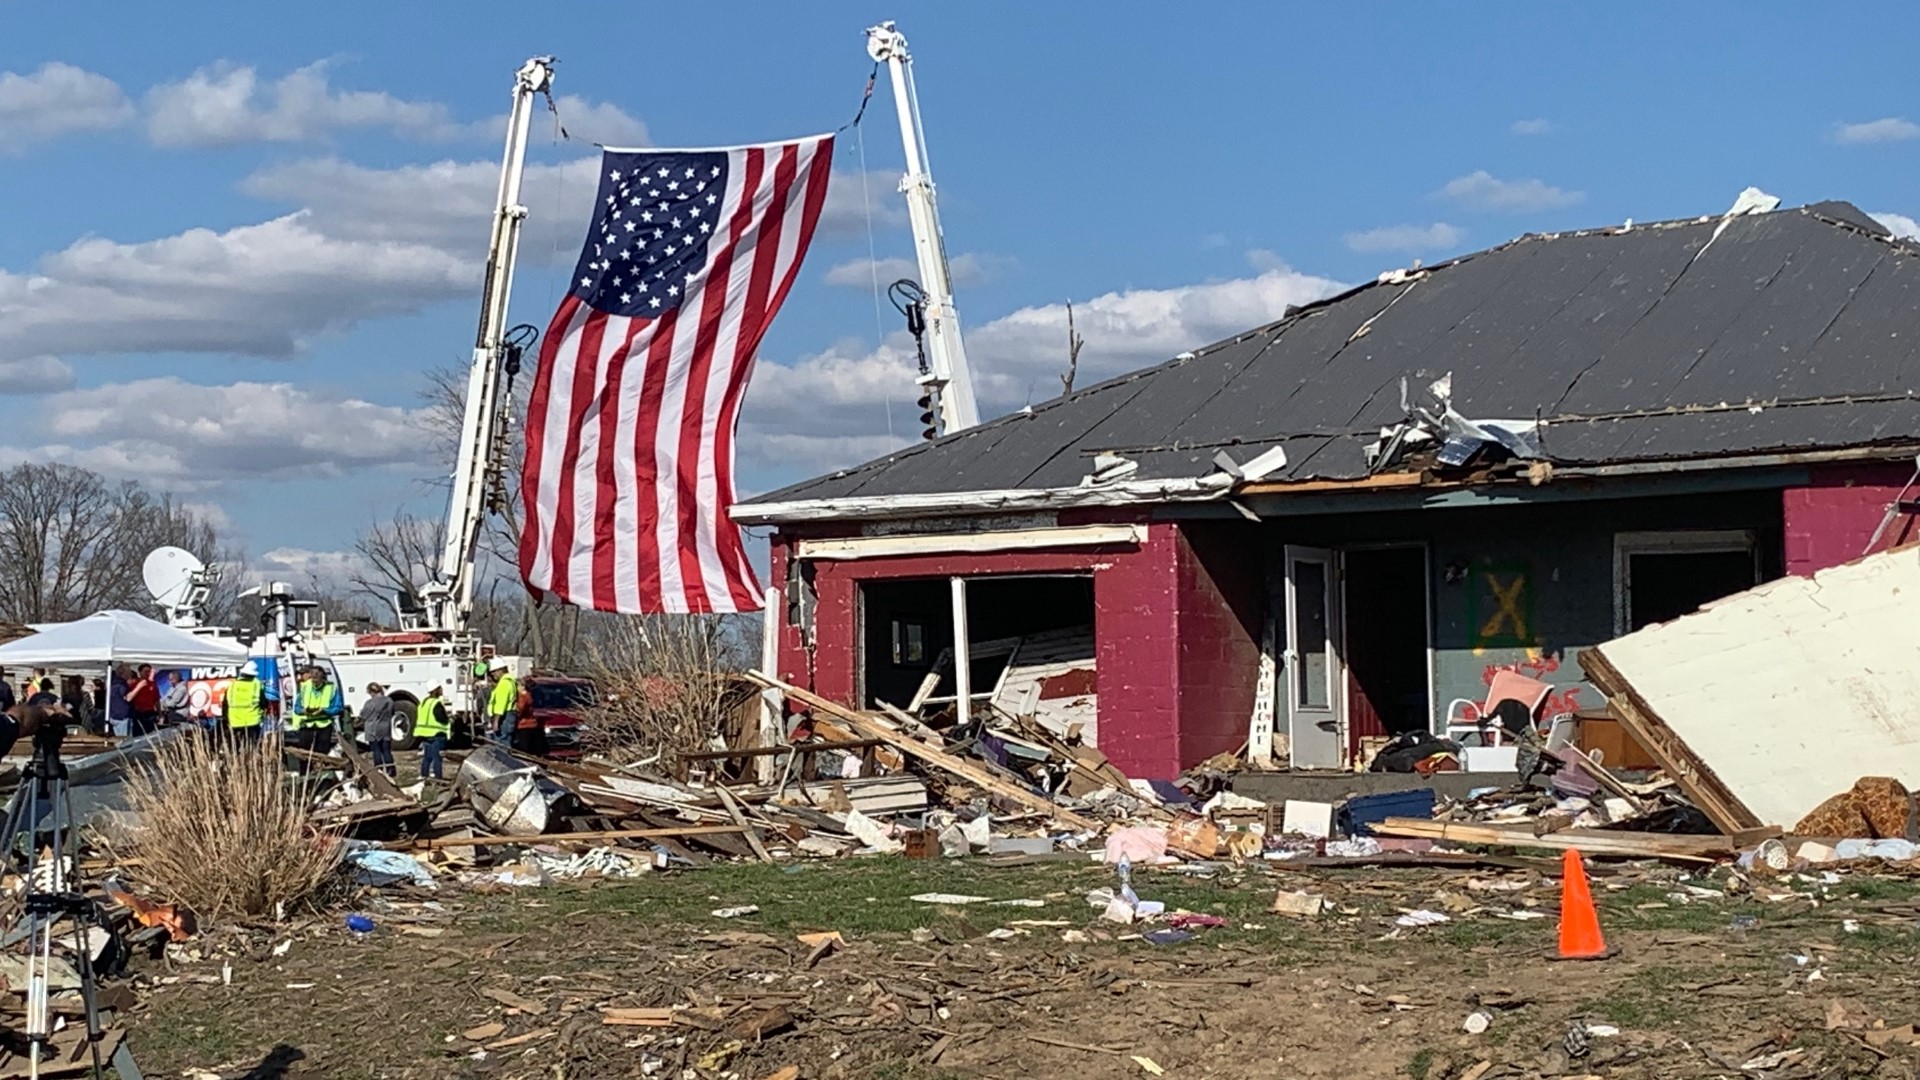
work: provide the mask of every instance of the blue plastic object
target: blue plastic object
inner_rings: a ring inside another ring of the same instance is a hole
[[[1349,800],[1338,809],[1336,815],[1337,826],[1343,834],[1350,837],[1372,835],[1372,830],[1366,827],[1393,817],[1431,818],[1435,807],[1435,792],[1430,787],[1410,790],[1359,796]]]
[[[358,913],[347,916],[346,925],[349,930],[357,934],[364,934],[371,933],[375,928],[375,922],[371,917]]]

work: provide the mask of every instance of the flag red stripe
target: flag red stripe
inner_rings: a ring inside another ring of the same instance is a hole
[[[661,552],[655,524],[660,514],[659,479],[655,450],[658,430],[661,424],[679,309],[673,309],[654,323],[642,380],[634,436],[634,490],[637,507],[638,530],[636,552],[642,611],[667,611],[660,569]]]
[[[525,457],[521,476],[522,514],[522,532],[519,543],[519,560],[524,579],[529,587],[545,590],[545,583],[538,583],[526,578],[535,564],[542,539],[552,535],[543,528],[546,518],[538,499],[538,489],[545,457],[547,414],[558,351],[564,330],[581,303],[576,297],[567,296],[550,322],[540,351],[539,365],[529,397],[527,428],[525,434]]]
[[[629,354],[644,325],[643,320],[627,319],[622,339],[608,360],[606,376],[602,379],[598,434],[599,444],[595,467],[596,525],[603,520],[611,522],[618,499],[616,471],[624,466],[624,448],[619,437],[619,414],[622,401],[622,382]],[[592,587],[595,596],[612,596],[617,594],[617,553],[619,538],[613,529],[597,527],[592,552]]]
[[[608,318],[604,313],[592,309],[573,339],[576,345],[562,357],[571,363],[571,395],[566,416],[561,417],[565,434],[560,460],[564,463],[576,463],[579,458],[582,421],[593,399],[594,362],[585,358],[596,356]],[[577,465],[570,464],[560,473],[553,528],[551,591],[568,602],[574,600],[570,566],[577,543],[576,526],[576,487],[579,476]]]

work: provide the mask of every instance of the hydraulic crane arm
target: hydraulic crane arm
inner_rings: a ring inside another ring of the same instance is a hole
[[[943,435],[978,425],[979,416],[952,291],[951,275],[938,217],[907,41],[891,21],[867,29],[867,50],[872,59],[888,66],[908,167],[899,187],[906,199],[922,289],[926,292],[924,341],[928,371],[920,379],[937,397]]]
[[[483,299],[466,396],[459,448],[446,526],[445,544],[436,579],[422,593],[429,628],[463,631],[472,610],[477,545],[489,501],[488,494],[502,483],[506,442],[506,409],[501,378],[509,353],[518,351],[506,343],[506,319],[521,227],[528,211],[519,201],[534,97],[549,92],[553,77],[552,57],[530,58],[516,73],[483,287]]]

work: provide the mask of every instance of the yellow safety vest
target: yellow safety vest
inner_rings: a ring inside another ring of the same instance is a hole
[[[517,679],[510,675],[503,675],[494,685],[489,699],[488,714],[492,716],[501,716],[509,712],[516,711],[518,695]]]
[[[334,689],[331,683],[318,685],[304,682],[300,684],[299,714],[295,719],[295,727],[321,728],[331,726],[332,717],[326,713],[331,708],[334,698]]]
[[[438,698],[428,697],[417,706],[413,726],[413,733],[416,738],[424,739],[448,733],[449,729],[444,701]]]
[[[256,679],[236,679],[228,685],[225,696],[226,715],[228,726],[233,729],[252,728],[260,726],[264,718],[264,686]]]

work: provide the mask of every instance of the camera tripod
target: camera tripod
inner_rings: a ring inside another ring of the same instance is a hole
[[[97,1005],[97,986],[87,928],[89,921],[111,932],[100,906],[80,891],[69,869],[67,849],[75,823],[69,775],[59,749],[67,730],[59,717],[49,717],[34,736],[34,753],[23,772],[21,784],[7,804],[1,833],[9,864],[17,858],[15,848],[21,834],[26,833],[23,879],[25,888],[22,922],[9,939],[29,939],[26,1037],[29,1044],[29,1078],[37,1078],[52,1046],[53,1026],[50,987],[56,924],[71,915],[74,936],[69,945],[79,977],[95,1080],[106,1076],[100,1045],[104,1034]],[[51,861],[42,862],[39,841],[43,816],[50,834]],[[132,1063],[123,1048],[113,1056],[117,1072],[122,1061]]]

